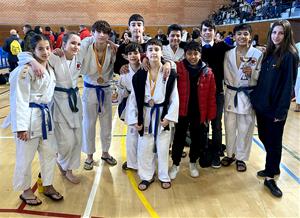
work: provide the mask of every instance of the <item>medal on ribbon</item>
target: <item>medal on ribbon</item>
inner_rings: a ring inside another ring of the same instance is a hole
[[[103,84],[104,82],[104,80],[102,74],[102,70],[106,55],[106,49],[105,47],[104,52],[101,58],[101,59],[100,61],[99,55],[94,45],[95,60],[96,59],[97,68],[99,76],[98,80],[97,78],[97,83],[99,84]]]

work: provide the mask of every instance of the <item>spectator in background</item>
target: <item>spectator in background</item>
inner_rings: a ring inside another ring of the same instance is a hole
[[[192,35],[192,41],[199,42],[197,43],[201,42],[201,33],[199,29],[200,28],[193,28]]]
[[[79,32],[81,40],[82,40],[87,37],[91,36],[90,32],[85,25],[80,25],[79,27],[80,31]]]
[[[21,45],[23,51],[30,51],[30,41],[32,37],[36,34],[32,29],[31,25],[26,24],[26,25],[23,26],[23,32],[25,35],[23,42]]]
[[[130,32],[126,30],[127,31],[124,31],[120,40],[120,43],[118,44],[126,43],[124,44],[128,44],[130,40],[131,36],[131,33]]]
[[[220,32],[218,30],[215,36],[215,42],[220,42],[224,40],[224,33],[226,32]]]
[[[252,46],[254,47],[259,46],[259,37],[256,33],[253,37],[252,42]]]
[[[235,45],[234,44],[233,33],[230,31],[224,40],[225,43],[231,46]]]
[[[52,33],[50,26],[46,26],[45,29],[45,30],[43,34],[49,39],[51,50],[53,50],[55,42],[55,38],[53,34]]]
[[[159,33],[154,37],[157,39],[162,42],[168,41],[167,40],[167,36],[164,34],[162,29],[160,28],[159,28],[157,33]]]
[[[43,30],[41,26],[35,26],[34,31],[36,34],[43,34]]]
[[[62,40],[64,35],[66,31],[65,27],[60,27],[60,33],[57,38],[55,48],[61,48],[62,44]]]
[[[18,59],[17,55],[22,51],[21,46],[19,42],[19,37],[17,36],[17,32],[15,29],[11,29],[10,32],[10,37],[6,39],[4,44],[3,49],[4,51],[8,52],[8,61],[10,68],[10,72],[14,70],[18,65]],[[6,74],[7,80],[9,75],[10,74]]]

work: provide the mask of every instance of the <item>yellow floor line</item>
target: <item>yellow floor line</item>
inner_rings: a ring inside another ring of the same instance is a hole
[[[155,218],[159,218],[159,216],[153,208],[145,196],[138,188],[138,186],[133,174],[134,173],[129,170],[126,172],[132,186],[138,197],[142,203],[149,213],[151,217]],[[121,150],[123,162],[126,161],[126,150],[125,141],[126,137],[122,137],[121,142]],[[123,130],[123,135],[126,135],[127,129],[125,126]]]

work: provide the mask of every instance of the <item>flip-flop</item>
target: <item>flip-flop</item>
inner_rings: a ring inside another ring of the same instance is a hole
[[[224,157],[221,161],[222,166],[228,166],[230,165],[235,161],[237,160],[233,157],[229,158],[231,157]]]
[[[143,180],[139,183],[138,188],[140,191],[144,191],[148,189],[150,185],[154,182],[155,179],[153,178],[154,179],[149,180],[151,181]],[[140,188],[140,185],[144,185],[146,187],[144,188]]]
[[[34,198],[26,198],[21,194],[19,197],[22,201],[28,205],[33,206],[37,206],[43,203],[42,202],[41,200],[36,197],[38,196],[34,196]],[[36,201],[36,203],[32,203],[28,201]]]
[[[161,186],[163,189],[167,189],[171,188],[171,182],[167,182],[159,181],[161,182]],[[168,186],[163,186],[166,185]]]
[[[44,193],[44,195],[54,201],[58,201],[63,200],[63,196],[58,192],[55,192],[51,193]],[[53,197],[55,196],[58,196],[58,198]]]
[[[238,172],[245,172],[247,169],[246,163],[243,161],[237,160],[236,163],[236,168]]]
[[[87,159],[84,163],[84,169],[87,170],[92,170],[93,169],[94,161],[88,162]]]
[[[111,156],[109,157],[101,157],[102,161],[103,160],[110,165],[113,166],[117,164],[117,161]]]

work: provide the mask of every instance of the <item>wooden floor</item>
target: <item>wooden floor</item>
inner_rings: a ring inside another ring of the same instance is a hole
[[[91,217],[214,217],[300,217],[300,113],[292,112],[295,106],[293,102],[290,110],[284,136],[284,145],[282,158],[281,173],[278,184],[282,189],[284,195],[280,200],[271,196],[263,186],[263,180],[256,177],[256,172],[264,167],[265,153],[255,131],[250,159],[247,172],[239,173],[235,170],[235,165],[226,168],[216,169],[208,168],[200,169],[200,177],[195,179],[189,176],[188,158],[183,159],[178,177],[173,181],[171,189],[167,190],[162,189],[157,179],[145,193],[137,190],[138,177],[135,172],[124,172],[120,167],[125,158],[125,142],[126,128],[115,114],[113,118],[112,144],[110,152],[118,161],[117,166],[111,167],[100,161],[93,171],[85,171],[82,166],[75,173],[82,179],[80,184],[74,185],[69,182],[56,170],[54,185],[64,196],[64,201],[57,203],[45,198],[42,194],[36,193],[43,202],[39,207],[24,206],[19,198],[19,193],[12,191],[12,181],[15,159],[15,146],[10,129],[0,129],[0,217]],[[8,113],[9,109],[9,85],[1,85],[0,90],[0,124]],[[35,184],[39,168],[38,158],[36,157],[32,165],[33,185]],[[100,140],[97,136],[97,152],[95,156],[96,160],[100,160]],[[81,159],[84,163],[85,156],[83,153]]]

